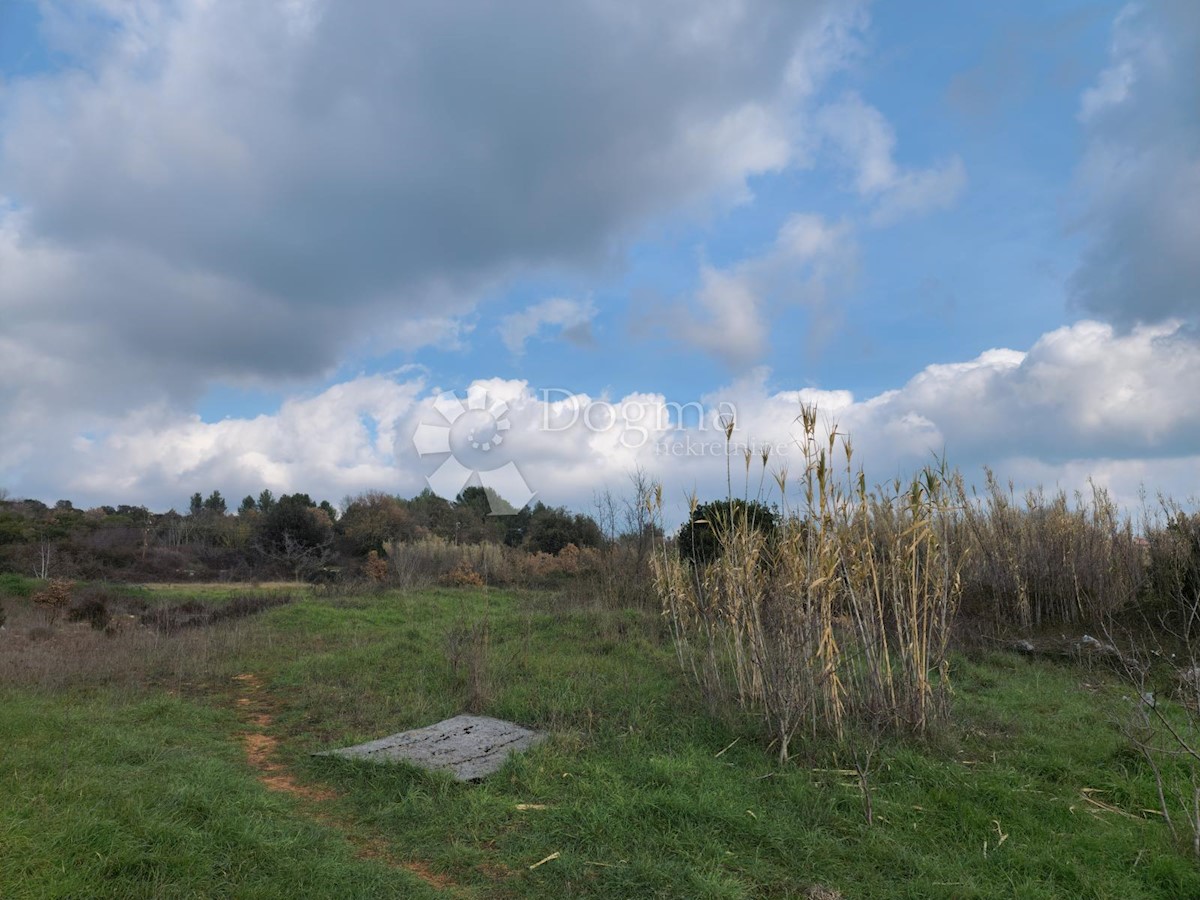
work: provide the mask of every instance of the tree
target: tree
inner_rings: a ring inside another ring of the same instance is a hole
[[[344,500],[344,511],[338,523],[338,529],[342,535],[346,549],[354,555],[363,556],[372,551],[386,551],[387,544],[412,539],[415,528],[411,514],[402,500],[379,491],[372,491]]]
[[[548,507],[539,502],[532,511],[525,541],[527,548],[534,551],[557,554],[569,543],[579,547],[599,547],[603,542],[603,536],[599,527],[593,519],[583,514],[572,515],[564,508]]]
[[[338,518],[338,513],[337,511],[328,500],[323,500],[318,504],[318,508],[324,512],[328,518],[331,524],[336,522]]]
[[[505,539],[507,515],[517,511],[493,489],[477,486],[470,486],[463,489],[456,499],[453,507],[457,521],[458,541],[466,543],[477,543],[485,541],[499,542]]]
[[[761,532],[770,540],[777,528],[778,518],[776,511],[761,502],[732,499],[700,504],[695,507],[688,522],[684,523],[677,535],[676,541],[678,550],[682,557],[696,563],[708,563],[719,557],[722,551],[722,537],[731,529],[746,526]]]
[[[238,512],[239,517],[245,518],[258,512],[256,501],[252,495],[247,495],[242,501],[239,507]]]
[[[298,581],[316,573],[332,556],[333,531],[327,515],[312,503],[308,495],[299,493],[280,497],[261,520],[256,545],[260,553],[287,566]]]
[[[226,503],[219,490],[214,490],[203,503],[203,507],[206,512],[219,516],[223,516],[227,511]]]
[[[257,501],[257,505],[258,511],[264,514],[268,513],[275,503],[275,499],[270,489],[264,489],[260,494]]]
[[[204,500],[201,492],[196,492],[190,497],[189,508],[189,515],[196,516],[200,515],[204,507]]]
[[[428,532],[451,540],[455,535],[457,517],[454,510],[449,502],[436,494],[431,489],[427,488],[407,503],[415,526],[423,529]]]

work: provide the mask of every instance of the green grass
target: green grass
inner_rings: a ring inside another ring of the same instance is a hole
[[[717,721],[701,707],[681,677],[655,617],[609,611],[546,594],[435,590],[344,599],[308,599],[237,624],[239,640],[221,643],[199,672],[148,677],[144,687],[79,681],[51,690],[25,686],[0,688],[0,896],[415,896],[435,892],[410,872],[383,862],[413,860],[451,881],[450,895],[486,897],[544,896],[789,897],[820,884],[851,897],[1200,897],[1200,872],[1145,809],[1156,806],[1153,781],[1115,728],[1126,707],[1118,687],[1101,674],[1002,655],[954,660],[955,725],[929,746],[883,745],[872,777],[875,824],[866,825],[860,788],[832,747],[798,742],[799,757],[783,768],[751,728]],[[468,785],[405,766],[375,766],[308,754],[422,725],[462,711],[470,696],[465,660],[456,674],[447,659],[447,632],[477,624],[486,614],[490,625],[484,712],[548,730],[553,738],[480,784]],[[253,708],[270,711],[278,758],[301,783],[331,787],[339,796],[319,803],[268,790],[242,755],[238,673],[262,679]],[[1086,789],[1136,818],[1101,811],[1083,798]],[[382,849],[373,860],[355,857],[363,845]]]

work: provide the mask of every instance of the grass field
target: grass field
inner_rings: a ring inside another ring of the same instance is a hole
[[[132,628],[111,638],[74,624],[36,633],[37,613],[10,597],[0,651],[0,897],[250,897],[447,896],[882,897],[1200,897],[1200,873],[1157,819],[1154,781],[1116,728],[1129,707],[1119,685],[1104,674],[997,653],[953,660],[955,725],[929,744],[881,746],[871,784],[874,825],[866,824],[860,783],[832,748],[799,741],[785,767],[750,727],[713,720],[692,696],[654,615],[603,609],[576,595],[442,589],[341,598],[308,596],[256,616],[163,636]],[[550,731],[552,738],[478,785],[406,767],[353,763],[309,754],[437,721],[467,708]],[[178,587],[150,590],[154,597],[221,604],[228,589]]]

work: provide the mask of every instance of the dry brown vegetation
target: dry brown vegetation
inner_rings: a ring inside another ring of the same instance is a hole
[[[946,531],[952,497],[944,471],[928,469],[902,489],[868,491],[864,478],[852,469],[853,452],[849,439],[832,428],[819,440],[815,408],[803,409],[803,469],[798,478],[800,503],[770,538],[738,513],[712,524],[722,548],[714,562],[693,564],[665,546],[655,559],[655,575],[675,637],[680,661],[715,706],[730,704],[761,715],[777,741],[781,760],[787,760],[791,741],[800,730],[844,736],[846,725],[923,732],[943,714],[948,686],[945,663],[949,634],[959,594],[958,562],[949,551]],[[777,479],[785,498],[791,486],[786,472]]]
[[[10,600],[6,605],[8,619],[0,633],[0,682],[58,690],[65,687],[134,686],[155,683],[182,686],[222,675],[224,662],[251,645],[253,628],[247,619],[259,612],[292,600],[291,595],[249,593],[224,602],[149,602],[139,597],[125,597],[98,586],[76,587],[74,599],[68,592],[66,621],[48,623],[44,610],[34,603]]]
[[[781,514],[754,519],[750,511],[767,509],[751,498],[701,506],[694,500],[689,535],[700,525],[715,537],[718,549],[708,558],[662,542],[654,561],[654,578],[674,637],[679,661],[714,709],[739,709],[762,719],[786,760],[792,738],[802,732],[843,737],[883,731],[924,733],[945,718],[949,686],[947,658],[952,631],[964,629],[1006,639],[1054,626],[1111,634],[1119,622],[1135,621],[1155,635],[1176,633],[1175,647],[1192,640],[1200,629],[1200,518],[1165,500],[1158,518],[1147,516],[1141,537],[1104,488],[1093,485],[1090,495],[1030,491],[1019,498],[987,472],[982,490],[967,489],[963,477],[940,461],[907,481],[869,489],[865,472],[854,467],[851,439],[833,425],[819,426],[815,408],[802,409],[801,472],[774,476],[785,504]],[[748,486],[756,459],[746,452],[742,459]],[[1115,663],[1127,658],[1110,641],[1103,645]],[[1133,647],[1139,636],[1126,631],[1122,647]],[[770,458],[763,453],[760,485],[766,478]],[[649,508],[662,515],[661,491]]]

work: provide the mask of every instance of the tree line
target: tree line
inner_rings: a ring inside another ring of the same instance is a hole
[[[558,554],[568,545],[598,547],[607,539],[594,517],[539,503],[505,515],[491,515],[492,510],[512,510],[503,499],[484,488],[471,486],[450,501],[427,489],[409,499],[376,490],[345,498],[339,509],[327,500],[316,501],[307,493],[275,495],[269,489],[244,497],[233,513],[219,490],[191,494],[186,512],[155,513],[143,506],[123,505],[79,509],[66,499],[50,505],[34,499],[14,500],[0,494],[0,570],[35,576],[125,580],[248,579],[281,576],[296,578],[333,577],[375,552],[384,554],[390,544],[428,540],[460,544],[498,543],[532,552]]]

